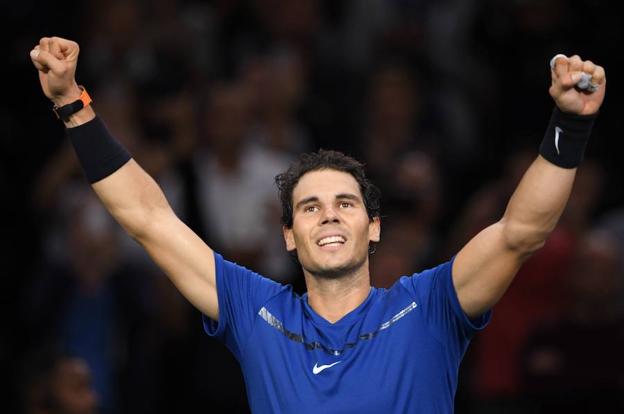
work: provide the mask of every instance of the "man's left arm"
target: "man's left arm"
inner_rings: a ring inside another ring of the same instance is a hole
[[[570,58],[560,55],[553,63],[551,73],[552,83],[549,91],[557,106],[538,156],[526,172],[511,198],[501,220],[483,230],[464,246],[457,255],[453,264],[453,282],[461,307],[469,317],[476,317],[488,310],[501,298],[524,261],[540,248],[556,225],[567,203],[573,184],[577,166],[581,159],[593,120],[604,98],[606,82],[604,69],[575,55]],[[579,85],[583,72],[591,76],[591,85],[595,90],[580,90]]]

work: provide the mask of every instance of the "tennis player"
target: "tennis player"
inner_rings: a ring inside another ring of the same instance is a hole
[[[324,151],[306,154],[276,179],[283,208],[283,233],[287,250],[295,252],[305,276],[307,293],[300,297],[290,289],[225,259],[210,248],[175,215],[157,184],[109,133],[92,108],[89,95],[74,79],[80,47],[75,42],[57,37],[42,38],[30,54],[39,75],[41,87],[65,125],[88,180],[106,208],[133,238],[140,243],[186,298],[204,315],[204,331],[224,342],[241,364],[253,413],[452,413],[460,362],[473,335],[488,323],[490,310],[506,291],[523,262],[542,246],[556,224],[566,204],[595,119],[604,97],[606,82],[604,68],[577,56],[557,56],[552,63],[550,94],[556,104],[537,157],[517,187],[502,218],[480,232],[449,261],[429,270],[402,277],[388,290],[370,287],[369,247],[380,239],[379,192],[367,179],[360,163],[338,152]],[[507,93],[509,99],[519,92],[510,78]]]

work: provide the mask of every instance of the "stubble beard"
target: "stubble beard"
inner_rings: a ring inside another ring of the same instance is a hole
[[[365,265],[367,258],[367,254],[365,254],[361,257],[357,257],[350,261],[342,265],[331,267],[313,266],[307,267],[299,260],[304,271],[317,278],[329,280],[336,280],[344,278],[354,274]]]

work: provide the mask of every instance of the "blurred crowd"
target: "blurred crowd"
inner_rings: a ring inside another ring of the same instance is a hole
[[[304,287],[299,267],[286,252],[280,231],[279,206],[273,178],[301,153],[321,148],[341,150],[363,161],[371,178],[382,190],[382,240],[370,262],[373,285],[386,288],[399,278],[449,259],[479,230],[499,219],[515,186],[535,155],[553,104],[548,95],[548,59],[556,53],[578,53],[606,67],[612,83],[569,204],[560,223],[542,250],[527,262],[494,312],[490,326],[476,337],[462,365],[456,410],[461,413],[624,412],[624,204],[621,144],[613,142],[621,126],[618,41],[623,39],[620,18],[605,1],[520,0],[333,0],[100,0],[55,6],[25,0],[6,13],[7,18],[32,24],[17,30],[8,61],[28,100],[1,115],[6,133],[0,145],[4,158],[0,178],[5,194],[2,244],[5,293],[0,360],[9,374],[3,388],[10,391],[4,412],[45,413],[97,413],[242,412],[248,411],[240,369],[224,347],[203,335],[199,313],[185,301],[133,240],[126,236],[95,198],[39,87],[27,53],[42,35],[57,35],[75,40],[82,46],[76,79],[90,91],[96,110],[116,137],[128,147],[137,161],[158,181],[176,213],[210,245],[227,258],[302,291]]]

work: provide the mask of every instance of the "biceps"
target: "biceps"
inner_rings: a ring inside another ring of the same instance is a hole
[[[522,264],[529,256],[524,254],[519,250],[510,247],[505,238],[503,223],[499,222],[486,228],[466,244],[458,254],[453,264],[453,282],[461,307],[469,317],[476,317],[488,310],[500,299],[511,283],[515,275]]]
[[[189,228],[174,214],[170,212],[155,218],[147,231],[137,240],[145,249],[155,262],[166,274],[182,295],[203,313],[213,319],[218,319],[218,308],[214,256],[212,249]]]

